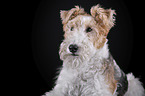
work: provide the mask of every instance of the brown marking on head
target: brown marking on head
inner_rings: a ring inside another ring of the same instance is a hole
[[[86,14],[86,13],[83,8],[79,8],[79,6],[75,6],[75,8],[73,8],[70,10],[66,11],[62,10],[60,11],[60,15],[62,20],[62,24],[66,24],[69,20],[71,20],[77,16],[78,15],[82,15]]]
[[[99,4],[97,5],[92,7],[90,10],[92,17],[94,17],[94,18],[96,22],[96,27],[99,31],[99,33],[97,37],[99,38],[95,39],[94,37],[95,45],[98,49],[104,46],[104,45],[106,41],[106,39],[110,29],[114,26],[115,19],[113,15],[116,14],[115,11],[116,10],[106,9],[101,8]]]
[[[73,9],[67,11],[63,10],[60,11],[60,16],[62,20],[63,28],[63,29],[65,32],[68,31],[66,27],[67,27],[68,20],[69,21],[73,19],[79,15],[87,15],[87,13],[83,10],[85,9],[78,7],[80,6],[75,6],[75,8],[71,8]],[[64,34],[64,37],[66,37],[66,34]]]
[[[96,22],[100,25],[100,28],[101,26],[103,30],[101,31],[103,31],[105,36],[107,36],[107,35],[109,31],[114,25],[115,19],[113,15],[115,14],[116,16],[115,10],[109,9],[107,9],[101,8],[99,4],[95,6],[94,6],[90,9],[91,15],[95,18]]]
[[[93,21],[87,22],[89,24],[85,24],[89,27],[93,28],[93,32],[91,33],[87,33],[89,38],[90,38],[91,42],[93,42],[93,43],[95,47],[95,48],[99,49],[103,47],[107,39],[106,39],[110,29],[114,26],[115,19],[113,15],[115,14],[115,11],[110,9],[104,9],[99,6],[99,4],[95,6],[94,6],[90,9],[91,15],[87,14],[84,10],[83,8],[78,8],[80,7],[76,6],[70,10],[66,11],[61,11],[60,13],[62,21],[63,26],[63,30],[65,31],[64,37],[66,38],[67,37],[66,32],[69,31],[67,27],[68,26],[67,24],[69,21],[76,22],[80,21],[78,20],[72,21],[77,18],[77,19],[81,19],[77,17],[81,16],[79,15],[85,16],[89,16],[93,18],[94,19],[90,19]],[[74,24],[74,26],[76,26],[75,24],[77,24],[78,23],[74,23]]]

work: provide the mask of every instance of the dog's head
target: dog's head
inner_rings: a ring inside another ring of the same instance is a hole
[[[94,6],[90,9],[90,11],[91,15],[87,14],[84,10],[83,8],[78,8],[80,7],[76,6],[70,10],[66,11],[61,11],[60,14],[62,21],[63,27],[64,33],[65,31],[64,38],[65,38],[60,47],[60,58],[63,60],[71,56],[71,58],[79,58],[87,60],[87,58],[92,56],[95,52],[103,47],[107,40],[107,35],[109,31],[114,25],[115,19],[113,15],[115,14],[115,11],[110,9],[104,9],[102,8],[98,5]]]

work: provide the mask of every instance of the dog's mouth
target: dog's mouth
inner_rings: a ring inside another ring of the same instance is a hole
[[[80,56],[77,54],[73,53],[70,55],[75,56]]]

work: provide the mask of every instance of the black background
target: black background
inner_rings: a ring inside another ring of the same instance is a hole
[[[61,21],[59,15],[59,10],[66,10],[71,9],[75,5],[79,5],[85,9],[88,13],[91,7],[91,6],[95,5],[99,3],[105,8],[110,8],[115,9],[117,14],[116,19],[116,25],[111,31],[108,36],[110,50],[113,56],[121,68],[127,73],[132,72],[137,77],[141,78],[140,80],[145,84],[144,65],[144,47],[145,49],[144,42],[144,13],[143,15],[144,9],[142,5],[140,4],[144,3],[139,1],[134,1],[108,0],[69,0],[62,0],[58,1],[54,0],[53,1],[41,0],[29,0],[31,1],[20,2],[23,6],[22,10],[22,18],[18,18],[23,21],[21,23],[22,29],[20,29],[22,33],[21,38],[23,42],[19,41],[22,45],[19,52],[18,61],[20,67],[17,73],[21,72],[16,83],[20,85],[18,88],[22,94],[27,94],[27,96],[39,96],[50,90],[54,84],[55,79],[53,79],[56,75],[56,69],[62,65],[62,63],[59,58],[58,52],[59,48],[59,45],[63,39],[63,34]]]

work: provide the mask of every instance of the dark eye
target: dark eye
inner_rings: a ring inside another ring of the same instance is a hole
[[[71,31],[75,30],[74,29],[74,27],[71,27]]]
[[[92,28],[88,27],[86,30],[87,33],[92,31]]]

